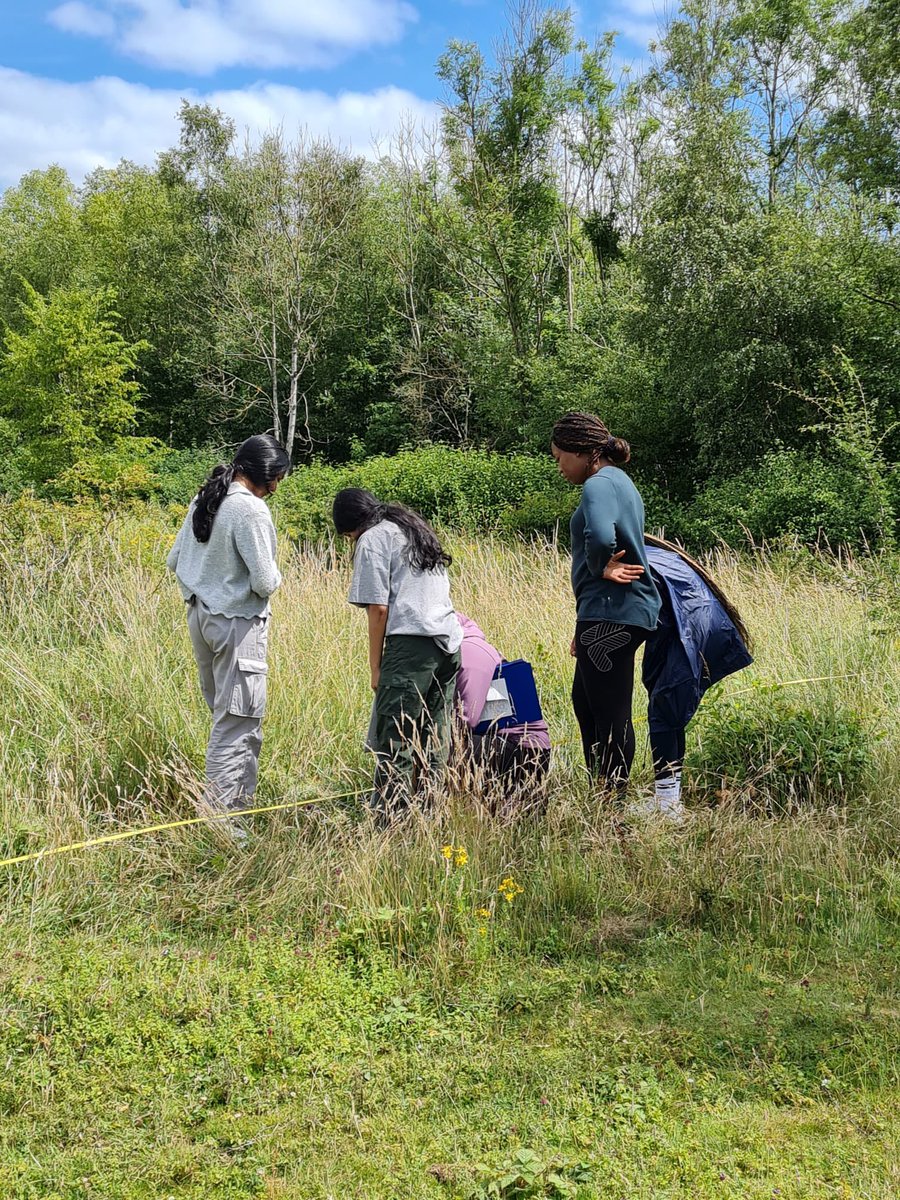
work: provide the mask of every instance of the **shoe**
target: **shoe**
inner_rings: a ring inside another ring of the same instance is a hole
[[[626,810],[628,815],[634,818],[649,820],[661,819],[678,825],[685,819],[686,811],[680,799],[676,800],[660,799],[654,795],[644,800],[630,804]]]

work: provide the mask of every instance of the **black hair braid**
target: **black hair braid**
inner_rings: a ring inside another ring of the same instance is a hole
[[[215,516],[226,495],[235,475],[235,463],[223,464],[216,466],[198,492],[192,517],[192,526],[195,538],[203,544],[209,541]]]
[[[568,452],[587,454],[594,458],[605,457],[618,466],[628,462],[631,456],[629,443],[622,438],[614,437],[604,423],[595,415],[583,412],[574,411],[566,414],[554,424],[551,441],[560,450]]]

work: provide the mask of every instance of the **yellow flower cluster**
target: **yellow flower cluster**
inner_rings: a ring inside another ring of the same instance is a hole
[[[503,879],[498,887],[498,891],[508,903],[512,903],[515,897],[524,893],[524,888],[511,877],[508,876]]]
[[[468,861],[468,854],[464,846],[460,846],[446,845],[442,847],[442,855],[448,862],[459,868],[465,867]]]

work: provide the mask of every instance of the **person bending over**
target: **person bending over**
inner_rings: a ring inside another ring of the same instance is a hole
[[[456,686],[457,707],[464,726],[464,747],[474,763],[484,771],[488,785],[496,783],[503,800],[516,800],[529,807],[543,802],[544,784],[549,767],[551,754],[548,729],[544,720],[498,728],[479,735],[476,728],[481,722],[490,686],[503,659],[498,650],[490,643],[474,620],[458,611],[457,618],[462,629],[461,663]]]
[[[649,536],[645,538],[648,567],[662,600],[658,624],[646,640],[641,675],[648,694],[649,734],[655,774],[655,794],[650,810],[674,818],[682,816],[681,785],[687,727],[708,688],[725,677],[751,664],[750,639],[739,613],[705,569],[681,549],[664,540]]]
[[[451,561],[430,525],[421,516],[399,504],[385,504],[364,489],[350,488],[338,492],[332,505],[335,530],[355,542],[349,602],[367,610],[370,676],[375,698],[368,745],[377,756],[371,803],[382,818],[388,820],[404,811],[427,781],[434,782],[446,766],[449,750],[450,722],[462,633],[451,602],[447,569]]]

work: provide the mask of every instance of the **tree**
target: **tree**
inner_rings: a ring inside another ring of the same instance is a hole
[[[0,416],[9,417],[20,435],[30,478],[40,483],[55,478],[131,430],[135,424],[138,384],[131,378],[143,343],[128,343],[116,329],[115,292],[109,288],[93,292],[77,288],[53,289],[45,298],[26,282],[23,306],[24,331],[7,330],[4,357],[0,371]]]
[[[783,188],[797,185],[815,165],[812,132],[821,118],[821,108],[834,79],[835,19],[837,0],[736,0],[731,29],[742,61],[742,102],[750,114],[753,131],[762,150],[764,196],[770,206]]]
[[[896,0],[869,0],[851,11],[840,31],[840,63],[832,82],[833,101],[816,138],[823,167],[834,172],[858,193],[879,198],[892,208],[891,221],[900,200],[900,3]]]
[[[22,316],[21,301],[27,293],[22,281],[27,281],[36,291],[46,294],[53,288],[68,285],[80,259],[81,249],[78,206],[74,187],[63,169],[56,165],[42,171],[33,171],[24,176],[18,185],[5,191],[0,202],[0,327],[18,324]]]
[[[172,443],[209,439],[209,418],[198,396],[194,364],[207,359],[212,341],[209,312],[201,302],[203,277],[201,256],[197,254],[192,210],[160,179],[159,172],[124,162],[113,170],[99,169],[88,177],[83,188],[80,217],[82,250],[75,275],[79,284],[87,289],[114,288],[117,293],[118,326],[125,340],[149,342],[139,357],[136,378],[142,390],[141,428],[147,433]]]

